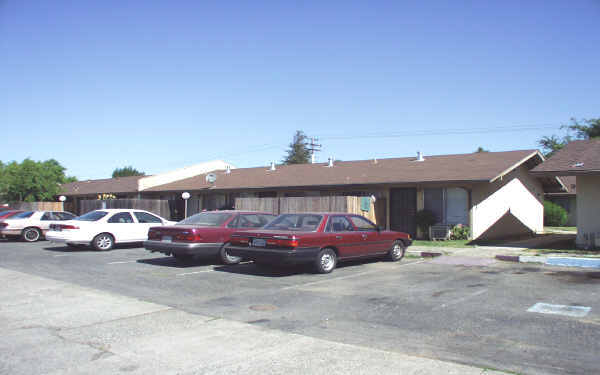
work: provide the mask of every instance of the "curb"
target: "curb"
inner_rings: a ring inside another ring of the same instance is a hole
[[[594,268],[600,268],[600,258],[558,257],[547,257],[541,256],[539,257],[527,256],[497,255],[494,257],[498,260],[503,261],[525,263],[539,263],[547,265],[571,267]]]
[[[417,251],[409,251],[409,253],[422,257],[435,257],[442,256],[443,254],[439,252],[431,252],[425,251],[421,252]]]

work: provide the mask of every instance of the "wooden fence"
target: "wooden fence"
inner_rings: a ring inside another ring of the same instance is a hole
[[[16,210],[31,211],[63,211],[63,204],[60,202],[10,202],[8,206]]]
[[[156,214],[166,219],[171,219],[171,209],[168,200],[135,199],[112,199],[108,200],[81,200],[79,203],[79,215],[95,210],[100,209],[120,208],[125,209],[136,209],[145,210]]]
[[[256,211],[269,212],[277,215],[285,213],[314,212],[341,212],[359,214],[367,218],[377,224],[384,227],[386,226],[386,211],[387,207],[386,200],[382,198],[377,199],[376,201],[370,200],[369,210],[364,212],[361,208],[361,199],[365,197],[351,196],[326,196],[322,197],[287,197],[265,198],[235,198],[235,210]]]

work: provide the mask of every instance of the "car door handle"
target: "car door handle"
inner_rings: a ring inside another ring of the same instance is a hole
[[[342,236],[336,235],[336,237],[335,238],[339,240],[342,239]]]

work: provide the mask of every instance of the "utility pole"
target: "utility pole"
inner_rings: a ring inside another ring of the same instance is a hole
[[[314,143],[318,141],[318,138],[314,137],[310,137],[310,139],[309,148],[307,148],[311,153],[311,163],[314,164],[316,160],[315,159],[315,152],[320,152],[321,150],[322,145],[320,144],[318,144]]]

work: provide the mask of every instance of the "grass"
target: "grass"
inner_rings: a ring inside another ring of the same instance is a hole
[[[476,246],[468,244],[471,240],[456,240],[436,241],[420,240],[416,240],[412,242],[412,246],[438,247],[450,247],[455,248],[470,247],[474,247]]]
[[[548,227],[544,227],[544,231],[547,232],[558,231],[562,231],[560,232],[566,231],[577,232],[577,228],[575,227],[556,227],[546,226]]]

